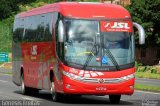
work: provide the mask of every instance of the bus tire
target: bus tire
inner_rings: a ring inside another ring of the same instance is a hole
[[[52,96],[52,100],[56,102],[62,100],[62,94],[59,93],[55,91],[55,88],[54,83],[55,82],[51,81],[51,86],[50,91]]]
[[[23,95],[28,94],[29,94],[29,88],[25,86],[24,81],[24,74],[22,72],[21,79],[21,90],[22,94],[25,94]]]
[[[114,104],[118,104],[120,102],[121,96],[122,95],[109,95],[109,97],[110,103]]]
[[[24,83],[24,76],[22,72],[21,79],[21,90],[22,94],[27,95],[31,94],[36,95],[38,95],[39,91],[39,89],[34,88],[26,87]]]

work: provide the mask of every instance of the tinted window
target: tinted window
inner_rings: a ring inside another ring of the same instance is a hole
[[[24,35],[23,40],[27,42],[32,41],[34,41],[34,39],[36,32],[35,34],[36,29],[36,25],[34,25],[34,17],[27,17],[25,20],[25,37]]]
[[[22,40],[22,36],[24,32],[24,19],[18,18],[19,19],[15,19],[14,23],[13,34],[13,41],[16,42],[21,42]]]
[[[23,21],[23,25],[17,25],[17,24],[22,22],[19,20],[15,21],[15,26],[14,30],[15,34],[13,35],[16,35],[15,39],[20,35],[19,41],[28,42],[38,42],[51,41],[52,39],[52,13],[49,13],[47,14],[38,15],[34,16],[26,17]],[[18,28],[16,27],[19,26]]]
[[[45,39],[43,40],[47,41],[50,41],[51,39],[52,25],[52,14],[47,14],[45,18],[44,27],[44,31]]]
[[[44,24],[45,20],[45,16],[44,15],[41,15],[37,16],[37,19],[39,23],[38,22],[37,33],[37,41],[44,41],[45,37],[44,32],[44,26],[45,22]]]

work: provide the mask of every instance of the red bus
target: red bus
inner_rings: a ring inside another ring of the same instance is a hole
[[[38,93],[39,90],[50,90],[54,101],[60,100],[65,95],[109,95],[110,102],[115,103],[119,103],[120,101],[121,95],[132,95],[134,91],[135,55],[135,48],[133,30],[133,25],[139,30],[139,44],[145,44],[145,36],[144,29],[138,24],[133,22],[128,11],[119,5],[112,4],[98,3],[76,2],[60,2],[47,5],[16,15],[14,23],[13,44],[13,82],[21,87],[24,94],[31,93]]]

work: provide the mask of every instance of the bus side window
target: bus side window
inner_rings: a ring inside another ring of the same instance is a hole
[[[31,35],[30,35],[32,40],[30,41],[36,42],[37,40],[35,36],[36,36],[37,25],[36,16],[33,16],[31,19],[31,24],[32,22],[31,29]]]
[[[37,30],[38,41],[40,41],[40,42],[44,40],[44,30],[45,30],[44,26],[45,22],[44,23],[45,19],[45,16],[43,15],[39,15],[39,22]]]
[[[14,27],[13,32],[13,41],[17,43],[19,39],[18,37],[20,30],[19,26],[20,27],[18,20],[19,21],[21,20],[19,19],[15,19],[14,21],[14,25],[13,29]]]
[[[51,36],[52,32],[52,15],[53,14],[49,13],[47,14],[46,14],[44,27],[44,31],[45,37],[44,41],[51,41],[52,39],[52,34]]]
[[[19,19],[15,19],[14,23],[13,36],[13,41],[16,42],[21,42],[22,40],[24,29],[24,19],[18,18]]]
[[[24,24],[25,22],[25,29],[24,42],[29,42],[29,38],[30,40],[29,36],[30,30],[30,26],[29,17],[26,17],[25,20]]]

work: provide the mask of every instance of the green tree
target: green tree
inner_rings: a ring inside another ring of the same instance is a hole
[[[20,4],[24,4],[35,1],[37,0],[0,0],[0,5],[1,3],[0,8],[0,20],[5,19],[3,18],[7,18],[12,15],[16,13],[14,12],[16,12],[20,9],[19,8],[17,4],[22,3]]]
[[[13,13],[11,12],[18,10],[18,6],[14,4],[16,4],[16,0],[0,0],[0,5],[1,3],[0,8],[0,19],[2,19],[8,17]]]
[[[136,22],[140,24],[144,27],[146,34],[146,44],[150,45],[154,46],[152,45],[158,45],[156,44],[160,45],[160,28],[159,30],[160,26],[160,0],[131,0],[131,5],[126,8],[130,11],[133,21]]]

